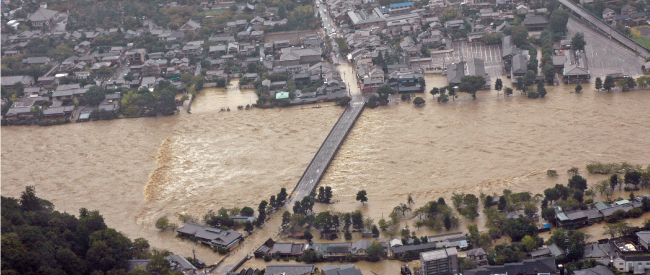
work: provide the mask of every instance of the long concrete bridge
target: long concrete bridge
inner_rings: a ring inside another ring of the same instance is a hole
[[[599,18],[575,3],[570,0],[557,0],[562,4],[584,20],[591,24],[592,26],[601,30],[605,34],[609,36],[630,49],[636,52],[640,55],[646,58],[650,57],[650,51],[636,42],[609,25],[604,22]]]
[[[310,195],[315,189],[326,170],[351,129],[362,112],[365,106],[365,98],[361,95],[354,95],[349,105],[340,117],[317,152],[292,192],[288,200],[288,206],[290,207],[294,205],[296,201],[300,201],[305,197]]]

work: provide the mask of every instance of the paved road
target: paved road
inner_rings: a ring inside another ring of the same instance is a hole
[[[567,26],[569,38],[578,33],[583,33],[586,43],[585,50],[587,57],[588,67],[592,78],[605,76],[612,73],[619,73],[632,76],[644,75],[640,67],[645,63],[645,59],[635,52],[624,46],[614,40],[609,39],[601,32],[591,27],[586,25],[584,21],[570,18]]]
[[[645,58],[650,57],[650,51],[637,43],[602,21],[598,18],[574,3],[570,0],[559,0],[560,3],[564,5],[583,18],[593,25],[600,29],[605,33],[609,34],[611,37],[627,47],[635,51]]]
[[[296,201],[300,201],[314,191],[319,182],[339,148],[343,142],[359,116],[364,109],[365,99],[362,95],[354,95],[351,102],[339,119],[307,168],[292,193],[288,201],[288,207],[292,207]]]

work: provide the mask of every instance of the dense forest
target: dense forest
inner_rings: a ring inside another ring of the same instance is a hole
[[[148,241],[142,238],[132,240],[120,232],[106,226],[103,218],[98,211],[89,211],[83,207],[79,211],[79,217],[54,210],[54,206],[51,202],[37,197],[33,186],[28,186],[19,199],[1,196],[2,218],[1,222],[2,246],[1,263],[2,275],[34,274],[45,275],[51,274],[132,275],[159,274],[181,274],[170,270],[170,264],[164,257],[172,253],[149,248]],[[126,273],[127,260],[134,259],[153,259],[144,269],[139,269]]]

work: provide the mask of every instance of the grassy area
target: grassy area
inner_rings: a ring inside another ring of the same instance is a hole
[[[647,49],[650,49],[650,37],[637,37],[632,39]]]

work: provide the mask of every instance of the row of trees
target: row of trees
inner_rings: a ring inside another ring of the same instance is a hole
[[[621,91],[626,92],[631,90],[637,87],[642,88],[647,88],[650,84],[650,76],[641,76],[636,79],[630,77],[626,77],[615,80],[612,76],[607,76],[604,81],[599,77],[596,78],[595,83],[595,89],[599,90],[603,89],[609,92],[613,87],[620,87]]]

